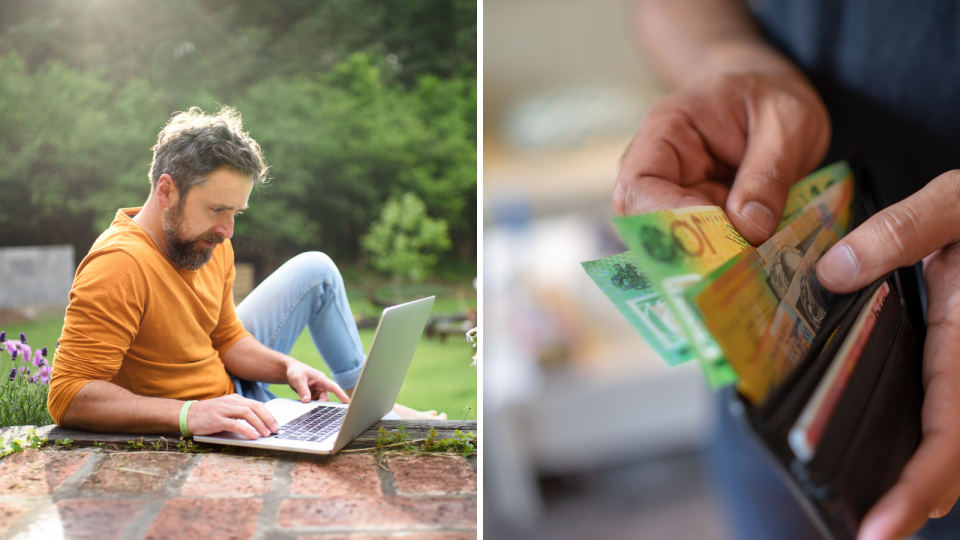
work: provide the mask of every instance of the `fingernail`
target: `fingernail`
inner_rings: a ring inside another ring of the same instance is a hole
[[[859,263],[850,248],[845,244],[840,243],[836,245],[827,252],[819,261],[819,273],[821,278],[828,283],[838,285],[844,284],[855,278],[859,271]]]
[[[774,214],[765,206],[759,203],[751,201],[743,205],[740,210],[740,214],[758,229],[765,234],[772,234],[775,224]]]

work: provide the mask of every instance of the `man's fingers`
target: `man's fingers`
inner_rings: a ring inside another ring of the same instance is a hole
[[[240,406],[228,409],[227,416],[231,418],[244,420],[258,432],[260,436],[269,436],[273,431],[267,427],[262,419],[254,412],[252,408]]]
[[[844,293],[858,290],[896,268],[912,265],[939,249],[960,239],[958,203],[960,199],[960,172],[952,171],[940,176],[912,196],[876,214],[834,246],[822,257],[817,266],[818,278],[825,287],[833,292]]]
[[[307,377],[305,373],[299,373],[290,379],[289,384],[293,390],[297,393],[301,401],[305,403],[311,401],[311,396],[310,385]]]
[[[954,303],[951,292],[955,287],[956,272],[946,272],[952,268],[929,269],[936,275],[929,275],[928,331],[924,349],[923,381],[925,393],[922,414],[922,443],[903,471],[897,483],[869,512],[864,520],[859,539],[902,539],[922,526],[927,518],[944,516],[955,503],[960,492],[960,432],[956,428],[956,420],[960,415],[960,393],[955,391],[960,381],[960,367],[955,360],[955,345],[960,338],[960,322],[952,307]]]
[[[959,441],[946,439],[954,436],[942,431],[930,433],[925,429],[923,442],[903,471],[898,481],[865,516],[858,536],[858,540],[899,540],[907,537],[923,526],[928,517],[943,516],[956,501],[958,488],[956,479],[960,471],[956,465],[959,456],[955,450]]]
[[[741,234],[754,245],[758,245],[772,236],[781,217],[791,186],[816,165],[826,149],[828,138],[820,135],[821,131],[803,125],[820,121],[807,111],[803,103],[796,99],[779,99],[754,100],[750,113],[747,146],[727,201],[726,207],[730,220]]]
[[[614,191],[614,206],[619,215],[629,215],[696,206],[723,206],[729,190],[726,186],[713,182],[706,181],[692,186],[680,186],[668,180],[652,176],[644,176],[628,182],[617,182]]]
[[[650,110],[623,157],[613,195],[613,207],[621,216],[682,207],[708,205],[723,206],[735,165],[740,159],[744,150],[746,119],[742,103],[728,84],[709,88],[689,89],[663,99]]]
[[[351,399],[347,395],[339,386],[335,381],[329,380],[328,391],[333,393],[344,403],[349,403]]]

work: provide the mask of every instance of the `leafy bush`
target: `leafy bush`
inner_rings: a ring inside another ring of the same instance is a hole
[[[446,220],[433,220],[426,214],[425,204],[412,193],[406,193],[398,200],[391,197],[381,211],[380,218],[371,225],[369,232],[362,240],[364,248],[371,254],[373,264],[377,269],[391,274],[394,278],[395,298],[399,303],[401,279],[406,278],[419,283],[437,262],[437,254],[450,248]]]

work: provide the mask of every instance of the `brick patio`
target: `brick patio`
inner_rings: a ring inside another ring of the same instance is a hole
[[[476,456],[426,455],[385,456],[381,468],[372,454],[344,453],[332,457],[276,452],[250,452],[222,453],[219,446],[206,446],[207,454],[187,454],[164,451],[117,451],[91,447],[97,437],[93,433],[70,451],[47,448],[14,454],[0,462],[0,538],[31,539],[164,539],[169,538],[228,539],[370,539],[402,537],[455,540],[476,538],[477,510]]]

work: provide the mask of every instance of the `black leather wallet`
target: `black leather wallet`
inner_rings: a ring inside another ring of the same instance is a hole
[[[734,417],[763,448],[803,509],[825,539],[854,539],[863,516],[895,482],[920,443],[923,394],[921,378],[922,351],[925,334],[922,275],[918,266],[900,269],[858,292],[834,298],[808,353],[792,374],[772,391],[765,401],[755,406],[737,392],[730,392],[728,404]],[[884,281],[891,289],[857,362],[826,426],[813,458],[805,463],[797,458],[788,441],[789,432],[824,376],[859,314]],[[854,223],[861,223],[873,209],[858,178],[857,187],[859,204],[855,209]]]

